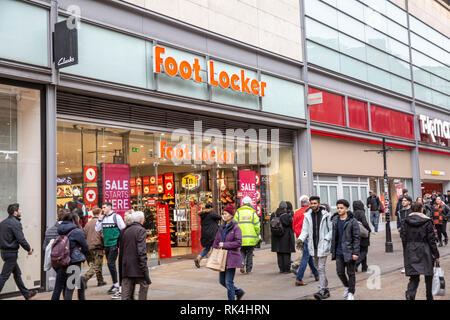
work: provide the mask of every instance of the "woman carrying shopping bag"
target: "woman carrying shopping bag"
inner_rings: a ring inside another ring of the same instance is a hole
[[[425,275],[426,293],[426,300],[433,300],[432,290],[433,272],[434,263],[439,264],[439,252],[436,245],[433,228],[433,221],[423,213],[423,204],[419,202],[414,202],[411,207],[412,213],[406,217],[404,225],[401,230],[401,238],[403,242],[404,254],[405,275],[410,277],[409,283],[405,294],[407,300],[415,300],[416,293],[419,283],[420,275]]]
[[[230,205],[223,209],[222,218],[224,222],[219,228],[213,244],[213,248],[218,249],[223,249],[228,250],[225,271],[219,273],[219,281],[221,285],[227,288],[228,296],[228,300],[243,299],[244,291],[234,286],[234,279],[236,268],[241,268],[241,255],[240,250],[242,242],[242,234],[237,222],[233,220],[235,209],[233,205]]]

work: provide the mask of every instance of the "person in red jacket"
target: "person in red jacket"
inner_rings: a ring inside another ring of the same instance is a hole
[[[308,196],[304,195],[303,195],[299,198],[300,202],[301,208],[295,211],[293,219],[293,228],[295,235],[296,239],[300,236],[303,224],[304,216],[304,215],[309,206],[309,200]],[[296,246],[296,251],[298,254],[298,258],[292,263],[291,268],[291,272],[295,274],[297,274],[302,258],[302,256],[303,248],[297,248]]]

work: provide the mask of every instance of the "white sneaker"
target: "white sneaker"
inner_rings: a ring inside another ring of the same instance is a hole
[[[349,292],[347,297],[346,300],[354,300],[354,295],[353,294]]]
[[[349,288],[347,287],[346,286],[343,294],[344,299],[348,299],[347,298],[349,294]]]
[[[404,267],[401,271],[401,273],[405,273],[405,269]]]
[[[115,299],[121,299],[121,293],[118,291],[110,298]]]

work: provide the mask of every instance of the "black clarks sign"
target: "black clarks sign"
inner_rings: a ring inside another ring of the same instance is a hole
[[[54,60],[56,69],[59,69],[73,65],[78,64],[78,33],[76,27],[70,28],[68,25],[67,21],[62,21],[55,24],[55,31],[53,35]]]

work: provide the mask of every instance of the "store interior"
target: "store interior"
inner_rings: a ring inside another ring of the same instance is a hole
[[[207,202],[213,204],[215,211],[219,212],[230,203],[237,205],[238,175],[239,170],[254,170],[258,175],[262,172],[259,164],[239,165],[232,163],[201,162],[201,164],[185,163],[178,163],[158,155],[161,147],[161,142],[165,142],[165,148],[174,147],[180,142],[172,142],[169,132],[151,132],[108,127],[108,128],[87,124],[59,121],[57,128],[57,156],[58,166],[57,201],[58,209],[64,207],[68,202],[76,200],[85,204],[88,211],[100,205],[99,201],[91,204],[85,202],[83,197],[85,188],[98,187],[98,182],[87,183],[83,182],[83,168],[87,166],[96,166],[100,172],[102,163],[130,164],[130,184],[131,204],[133,209],[143,211],[145,215],[144,227],[147,231],[147,250],[150,258],[158,257],[158,238],[156,213],[157,205],[169,205],[170,239],[172,256],[184,256],[198,253],[201,248],[194,248],[193,244],[200,243],[200,232],[195,233],[196,239],[192,239],[191,234],[194,225],[198,226],[201,222],[197,215],[191,215],[193,208],[197,211],[202,210]],[[278,198],[273,195],[282,193],[278,183],[272,183],[281,172],[276,172],[273,176],[269,175],[259,187],[261,198],[259,202],[264,217],[273,211],[278,203]],[[280,165],[292,170],[292,149],[280,147],[280,150],[289,149],[279,157],[289,159],[288,164],[282,162]],[[246,144],[245,151],[248,160],[250,149]],[[203,141],[204,146],[209,145],[212,140]],[[289,199],[294,200],[293,189],[291,194]],[[97,198],[102,199],[100,193]],[[276,198],[271,203],[271,198]],[[168,178],[172,183],[168,184]]]

